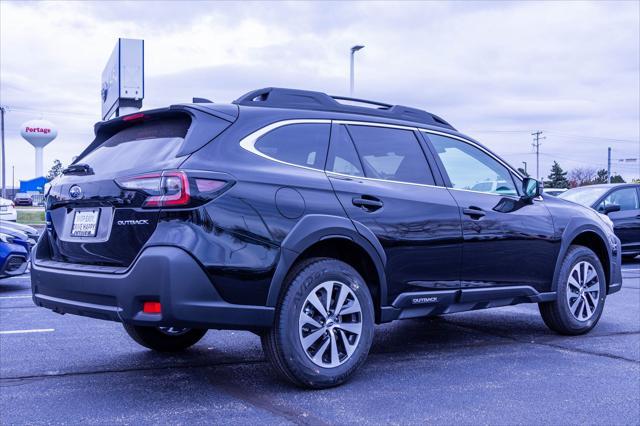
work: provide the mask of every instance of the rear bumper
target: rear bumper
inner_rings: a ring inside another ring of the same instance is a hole
[[[236,305],[225,302],[221,297],[201,267],[188,253],[177,247],[152,247],[145,250],[131,267],[123,273],[98,273],[79,270],[61,269],[40,265],[34,260],[31,270],[31,279],[34,304],[62,314],[66,313],[144,326],[174,326],[179,327],[253,330],[270,327],[274,317],[274,308],[262,306]],[[141,312],[144,301],[159,301],[162,306],[162,314],[149,314]]]

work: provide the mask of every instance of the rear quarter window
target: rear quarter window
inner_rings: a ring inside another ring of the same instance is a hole
[[[324,168],[327,153],[330,131],[330,124],[318,123],[308,123],[304,124],[292,124],[277,128],[259,138],[253,147],[263,154],[274,159],[288,163],[313,168],[320,169]]]

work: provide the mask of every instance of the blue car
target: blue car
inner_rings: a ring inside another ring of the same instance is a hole
[[[35,245],[39,237],[39,231],[32,227],[7,221],[0,220],[0,278],[19,275],[25,273],[26,271],[32,247]]]
[[[28,264],[31,244],[26,234],[16,230],[3,227],[0,230],[0,278],[4,278],[24,274]]]

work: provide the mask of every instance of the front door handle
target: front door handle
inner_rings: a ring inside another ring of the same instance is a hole
[[[463,214],[469,216],[473,219],[478,219],[486,215],[486,212],[480,208],[475,206],[470,206],[467,208],[463,209]]]
[[[374,211],[379,209],[383,207],[383,202],[379,199],[372,196],[364,195],[360,197],[354,197],[352,200],[352,204],[355,206],[360,207],[367,211]]]

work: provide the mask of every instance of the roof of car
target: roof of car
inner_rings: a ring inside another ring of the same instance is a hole
[[[456,129],[439,116],[420,109],[401,105],[394,105],[376,101],[340,96],[332,96],[322,92],[294,89],[269,87],[252,91],[233,101],[234,104],[242,106],[301,110],[323,111],[357,115],[374,116],[382,118],[412,122],[454,130]]]
[[[581,188],[579,189],[594,188],[611,188],[625,186],[640,186],[640,184],[634,183],[610,183],[608,184],[597,184],[573,188],[571,189],[576,189]]]

